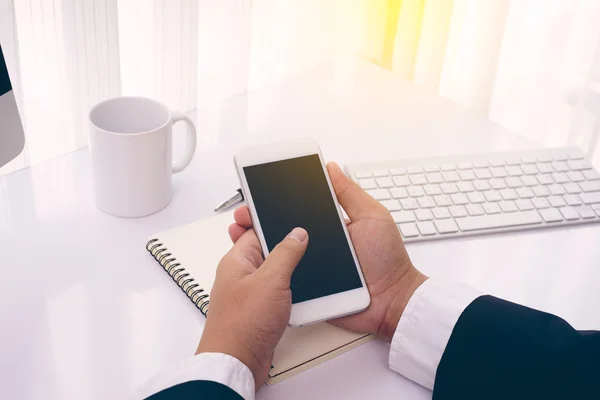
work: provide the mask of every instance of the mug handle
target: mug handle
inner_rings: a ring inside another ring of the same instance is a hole
[[[185,155],[180,159],[173,163],[172,170],[173,173],[178,173],[185,169],[191,162],[193,158],[196,149],[197,141],[196,134],[196,130],[194,125],[190,118],[178,112],[172,112],[172,118],[173,124],[182,121],[187,124],[187,146]]]

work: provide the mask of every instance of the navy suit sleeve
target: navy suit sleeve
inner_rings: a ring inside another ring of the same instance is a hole
[[[196,399],[211,400],[244,400],[235,391],[228,387],[219,383],[211,381],[189,381],[166,389],[147,398],[147,400],[179,400],[183,399],[188,400]]]
[[[433,394],[433,400],[460,399],[586,399],[590,398],[600,399],[600,332],[588,331],[577,331],[561,318],[490,296],[482,296],[471,303],[461,315],[455,326],[437,369]]]

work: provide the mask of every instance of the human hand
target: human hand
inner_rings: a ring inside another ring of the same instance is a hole
[[[259,241],[252,228],[238,233],[233,248],[224,256],[218,267],[215,282],[211,292],[211,300],[205,328],[196,353],[211,352],[225,353],[237,358],[249,368],[255,378],[255,390],[259,389],[266,379],[271,366],[274,350],[285,330],[289,321],[291,312],[291,300],[290,281],[293,271],[304,254],[308,243],[308,234],[303,228],[295,228],[281,243],[274,248],[264,262]]]
[[[354,182],[346,176],[337,164],[329,163],[327,167],[338,201],[351,219],[346,223],[371,296],[371,302],[368,309],[360,313],[329,321],[329,323],[357,332],[375,334],[381,339],[390,343],[402,313],[413,293],[427,278],[413,266],[404,246],[400,233],[390,214],[384,206],[370,196]],[[236,224],[230,225],[229,232],[232,242],[236,242],[253,226],[247,206],[237,208],[234,214]]]

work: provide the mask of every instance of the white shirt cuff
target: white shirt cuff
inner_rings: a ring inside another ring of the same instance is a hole
[[[392,340],[389,361],[390,368],[417,383],[431,390],[434,386],[436,371],[444,351],[459,317],[468,305],[483,293],[466,285],[444,280],[430,278],[417,289],[409,301],[401,317]]]
[[[139,388],[136,391],[132,398],[135,399],[144,399],[158,392],[185,382],[201,380],[216,382],[227,386],[236,392],[243,398],[247,400],[253,400],[255,397],[255,384],[253,376],[248,367],[236,358],[222,353],[203,353],[181,361],[171,366],[152,378]]]

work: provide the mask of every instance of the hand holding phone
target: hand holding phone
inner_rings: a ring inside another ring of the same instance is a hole
[[[370,296],[356,255],[317,143],[311,140],[296,140],[243,149],[236,154],[235,161],[245,199],[247,200],[254,229],[259,240],[265,257],[295,227],[303,227],[308,233],[311,243],[291,278],[292,310],[289,325],[298,327],[362,311],[369,306]]]

